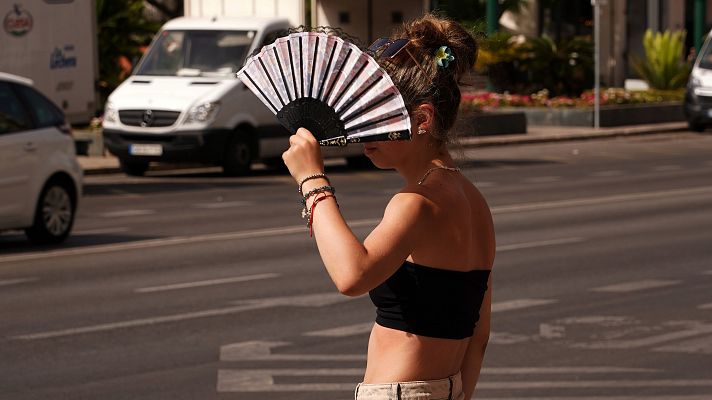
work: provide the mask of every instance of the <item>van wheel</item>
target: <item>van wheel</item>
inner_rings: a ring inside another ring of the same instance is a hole
[[[704,124],[699,123],[695,122],[688,122],[688,126],[690,130],[697,132],[703,132],[705,129],[706,128]]]
[[[128,161],[124,159],[119,159],[121,171],[128,175],[133,176],[144,176],[149,167],[149,163],[147,162]]]
[[[65,240],[69,234],[73,225],[76,207],[76,201],[71,184],[61,180],[52,180],[46,184],[41,193],[35,211],[33,225],[25,230],[25,232],[30,241],[40,244],[56,244]]]
[[[229,142],[226,151],[223,164],[223,170],[225,175],[232,176],[242,176],[247,175],[250,171],[253,160],[255,155],[254,148],[250,142],[246,132],[237,131]]]

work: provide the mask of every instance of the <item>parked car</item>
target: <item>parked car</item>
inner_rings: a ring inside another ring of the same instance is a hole
[[[703,44],[693,65],[688,82],[684,102],[684,109],[690,130],[702,132],[707,126],[712,125],[712,32],[710,32]]]
[[[30,240],[39,243],[59,243],[66,239],[72,229],[79,200],[82,193],[82,170],[77,161],[70,126],[61,110],[33,87],[31,80],[10,74],[0,73],[0,230],[23,229]]]

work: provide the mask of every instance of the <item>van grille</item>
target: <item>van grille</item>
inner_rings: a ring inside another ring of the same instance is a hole
[[[712,97],[708,96],[698,96],[698,100],[701,105],[707,107],[711,107],[712,105]]]
[[[119,110],[119,118],[122,124],[131,126],[154,127],[164,127],[173,125],[181,113],[176,111],[154,110]]]

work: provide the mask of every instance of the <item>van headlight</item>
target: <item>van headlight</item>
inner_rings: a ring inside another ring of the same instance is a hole
[[[204,123],[212,121],[217,113],[219,109],[219,102],[208,102],[192,107],[187,114],[186,123],[195,122],[200,123]]]
[[[104,121],[109,122],[117,122],[118,120],[118,111],[112,102],[107,102],[105,106],[104,115]]]
[[[701,86],[701,81],[698,77],[694,76],[690,76],[689,82],[688,84],[690,88],[695,88]]]

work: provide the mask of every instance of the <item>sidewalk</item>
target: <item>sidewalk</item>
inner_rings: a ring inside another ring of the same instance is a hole
[[[684,122],[675,122],[644,125],[639,125],[597,129],[584,127],[534,126],[528,126],[528,134],[486,136],[482,137],[465,137],[460,139],[461,145],[466,148],[538,143],[615,137],[641,135],[686,130],[688,125]],[[86,175],[104,174],[120,172],[118,158],[111,156],[77,156],[78,160]]]

